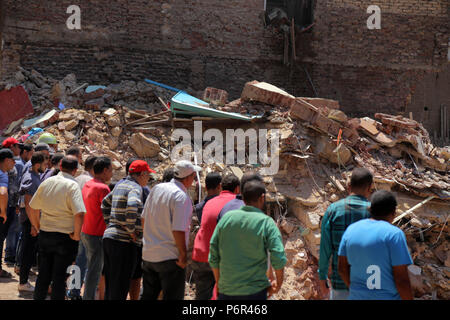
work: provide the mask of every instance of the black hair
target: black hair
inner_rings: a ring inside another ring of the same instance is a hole
[[[372,184],[373,180],[373,176],[371,172],[367,169],[365,168],[357,168],[352,171],[352,173],[350,182],[350,186],[354,189],[363,189],[367,188]]]
[[[74,146],[70,147],[66,152],[66,155],[73,155],[77,157],[81,154],[81,149],[79,147]]]
[[[38,152],[40,151],[33,153],[32,157],[31,158],[31,163],[32,165],[39,164],[43,163],[46,157],[46,155],[42,152]]]
[[[374,193],[371,197],[371,202],[370,211],[373,218],[383,217],[387,216],[392,213],[396,211],[397,202],[395,197],[393,193],[386,190],[379,190]]]
[[[60,153],[56,153],[58,154],[54,154],[51,158],[51,162],[52,166],[54,166],[58,164],[64,157],[64,155]]]
[[[174,169],[175,168],[171,167],[169,168],[168,168],[164,171],[162,179],[162,182],[170,182],[174,177]]]
[[[266,193],[265,187],[265,183],[255,180],[251,180],[253,181],[249,181],[245,184],[244,189],[242,193],[243,199],[246,204],[255,202],[256,201],[261,197],[261,195]]]
[[[64,170],[71,172],[77,169],[78,169],[78,160],[74,158],[66,156],[62,159],[61,168]]]
[[[33,146],[32,144],[20,144],[20,155],[22,155],[24,151],[28,151],[28,152],[32,151],[34,147]]]
[[[262,182],[264,181],[260,174],[259,174],[256,172],[250,171],[252,172],[247,172],[242,176],[241,180],[240,189],[242,194],[244,187],[246,183],[253,180]]]
[[[129,172],[129,168],[132,163],[133,162],[137,160],[139,160],[139,158],[132,157],[134,158],[131,158],[127,161],[125,169],[126,169],[126,172],[127,176]]]
[[[232,174],[227,174],[222,180],[222,190],[225,190],[233,192],[240,184],[240,180],[239,179],[236,175]]]
[[[85,170],[88,171],[92,169],[94,165],[95,161],[99,158],[96,156],[91,156],[93,155],[89,156],[88,157],[85,162],[84,165]]]
[[[0,149],[0,162],[3,162],[6,158],[10,158],[13,159],[14,157],[13,152],[8,148],[2,148],[4,149]]]
[[[106,157],[99,157],[97,158],[96,158],[94,163],[93,165],[93,169],[95,174],[100,174],[106,169],[110,167],[111,167],[112,163],[110,158]]]
[[[110,190],[111,192],[115,187],[117,183],[118,182],[111,182],[111,184],[110,182],[108,186]]]
[[[207,190],[210,190],[215,189],[219,186],[222,181],[222,177],[220,173],[216,172],[210,172],[212,173],[208,173],[205,179],[205,185]]]

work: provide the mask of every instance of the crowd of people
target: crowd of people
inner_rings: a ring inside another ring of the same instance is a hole
[[[45,300],[49,295],[52,300],[76,299],[91,300],[183,300],[185,296],[186,268],[188,262],[189,236],[193,213],[197,216],[200,225],[192,249],[193,280],[196,300],[266,300],[281,289],[287,260],[281,234],[275,222],[266,211],[266,188],[262,177],[257,172],[246,172],[240,179],[233,174],[208,173],[205,177],[206,197],[195,204],[188,191],[203,169],[184,159],[163,173],[162,181],[153,181],[153,188],[147,187],[155,172],[143,159],[130,159],[126,166],[126,176],[120,181],[112,182],[113,171],[111,159],[103,156],[89,156],[84,161],[80,148],[72,147],[63,154],[58,152],[58,143],[51,134],[43,134],[35,145],[21,143],[13,138],[4,139],[0,153],[0,229],[1,255],[6,242],[4,262],[14,264],[19,279],[18,292],[32,292],[35,300]],[[329,206],[322,221],[319,267],[320,291],[323,299],[412,299],[407,268],[412,262],[403,232],[392,224],[397,203],[392,193],[385,191],[372,192],[373,176],[367,169],[359,168],[353,171],[349,185],[349,196]],[[80,286],[67,286],[68,270],[73,264],[79,268]],[[36,287],[31,286],[28,276],[37,270]],[[0,254],[0,278],[12,278],[11,274],[1,268]],[[77,174],[82,163],[85,170]]]

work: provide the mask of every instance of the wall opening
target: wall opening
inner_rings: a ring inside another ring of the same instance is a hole
[[[314,0],[265,0],[266,21],[269,25],[272,21],[280,21],[282,25],[283,20],[289,21],[290,22],[294,17],[295,25],[301,28],[305,28],[309,26],[313,23],[313,14]]]

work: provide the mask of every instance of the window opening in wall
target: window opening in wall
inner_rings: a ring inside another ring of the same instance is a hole
[[[289,25],[293,19],[295,24],[297,28],[301,30],[310,26],[313,22],[313,14],[314,0],[265,0],[264,6],[265,12],[266,21],[266,25],[272,24],[272,23],[280,25]]]
[[[295,66],[299,67],[296,63],[296,56],[297,38],[299,34],[306,32],[312,28],[314,24],[313,21],[315,0],[264,0],[264,8],[265,12],[264,17],[265,26],[270,27],[282,34],[284,39],[283,52],[283,64],[291,67],[290,78],[292,78]],[[305,72],[307,71],[303,68]]]

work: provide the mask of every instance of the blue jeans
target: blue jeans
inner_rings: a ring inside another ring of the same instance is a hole
[[[95,236],[81,233],[81,241],[86,249],[87,265],[87,270],[85,279],[83,300],[95,300],[96,289],[100,279],[103,267],[104,256],[103,251],[103,245],[102,236]]]
[[[7,235],[6,240],[5,259],[15,259],[18,240],[21,229],[20,223],[18,221],[18,216],[15,212],[15,207],[10,207],[12,208],[8,208],[8,211],[14,212],[14,214],[10,216],[12,217]]]
[[[81,285],[83,285],[84,278],[85,276],[87,263],[86,252],[85,248],[82,242],[83,241],[79,241],[78,246],[78,252],[76,257],[75,264],[80,268],[81,276]],[[79,297],[80,295],[80,289],[72,289],[67,291],[67,296],[70,298]]]
[[[330,300],[347,300],[349,295],[349,291],[347,290],[338,290],[331,288],[330,293]]]
[[[0,270],[2,269],[1,266],[1,262],[3,255],[3,251],[5,240],[7,237],[11,223],[13,222],[14,216],[16,216],[15,210],[16,209],[12,207],[8,207],[7,210],[7,220],[5,223],[3,218],[0,218],[0,249],[1,247],[0,254]]]

